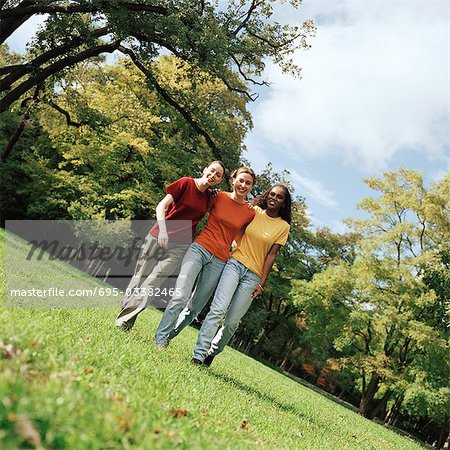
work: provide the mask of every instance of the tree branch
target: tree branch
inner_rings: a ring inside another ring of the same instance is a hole
[[[155,44],[165,48],[171,52],[176,56],[181,59],[187,61],[186,57],[174,47],[166,42],[161,36],[148,36],[143,33],[133,31],[130,35],[140,41],[151,42]]]
[[[177,57],[187,62],[189,62],[187,58],[180,52],[174,47],[166,42],[163,38],[159,37],[152,36],[151,38],[142,33],[137,32],[133,32],[132,36],[139,40],[147,41],[150,39],[154,43],[168,50]],[[247,90],[232,87],[226,79],[222,77],[220,77],[221,80],[229,90],[243,94],[251,101],[255,101],[260,95],[256,93],[250,95]]]
[[[0,43],[2,43],[16,30],[25,22],[32,16],[19,16],[13,15],[9,18],[4,18],[3,16],[5,9],[1,9],[0,12]],[[24,0],[15,8],[11,8],[15,10],[22,7],[27,7],[36,3],[34,0]]]
[[[267,39],[252,32],[248,30],[247,29],[248,34],[263,42],[265,42],[270,47],[274,49],[279,50],[295,41],[296,40],[300,37],[306,37],[304,34],[300,33],[289,39],[281,43],[276,43],[272,42]]]
[[[236,57],[232,54],[228,55],[232,58],[235,63],[237,67],[239,72],[244,79],[245,80],[250,82],[256,85],[263,86],[267,86],[271,85],[269,83],[265,81],[259,82],[253,79],[248,77],[243,71],[241,66],[242,62],[239,62]]]
[[[88,125],[89,121],[76,122],[71,119],[70,113],[52,101],[49,101],[48,104],[53,108],[60,113],[65,116],[67,124],[67,125],[76,127],[78,128],[84,125]]]
[[[414,257],[417,257],[416,253],[415,253],[413,248],[413,244],[411,240],[407,234],[406,237],[406,241],[408,242],[408,246],[410,251]]]
[[[21,69],[25,66],[29,66],[29,63],[25,63],[27,64],[17,64],[6,66],[0,68],[0,76],[3,76]]]
[[[221,77],[221,80],[230,91],[237,92],[243,94],[251,101],[256,101],[256,100],[259,96],[260,95],[256,93],[252,94],[249,94],[248,91],[241,89],[233,87],[232,87],[226,79]]]
[[[63,45],[52,49],[43,53],[28,63],[22,65],[8,66],[10,67],[14,67],[14,71],[10,71],[10,75],[0,80],[0,93],[10,88],[12,84],[27,74],[38,68],[52,59],[62,55],[71,50],[79,46],[85,42],[87,38],[79,36],[75,38]],[[104,27],[93,31],[91,37],[96,38],[109,34],[108,28]],[[8,67],[4,68],[8,70]]]
[[[2,43],[16,30],[31,17],[36,14],[75,13],[95,13],[105,9],[112,8],[110,2],[106,0],[96,5],[88,4],[68,4],[64,5],[60,4],[50,4],[44,5],[34,0],[23,0],[20,4],[13,8],[4,9],[0,10],[0,43]],[[118,9],[125,9],[131,12],[148,12],[166,16],[170,13],[166,7],[148,4],[143,2],[137,3],[122,1],[116,3]]]
[[[241,23],[232,33],[232,35],[236,36],[246,25],[251,17],[251,16],[253,12],[260,3],[258,3],[254,0],[253,0],[246,14],[245,13],[245,17]]]
[[[31,16],[37,14],[71,13],[84,13],[97,12],[101,9],[111,8],[111,5],[109,1],[102,1],[98,6],[93,4],[46,4],[48,5],[31,2],[21,2],[24,3],[31,3],[30,5],[20,6],[0,10],[0,19],[14,17]],[[144,3],[136,3],[121,1],[116,2],[117,9],[127,9],[128,11],[139,12],[149,12],[165,16],[170,13],[166,7],[151,5]]]
[[[73,121],[71,117],[69,112],[58,105],[51,100],[47,102],[50,106],[60,113],[65,116],[66,120],[68,126],[73,126],[79,128],[86,125],[87,126],[92,125],[90,121],[86,120],[79,122]],[[106,127],[111,125],[121,120],[130,117],[126,115],[122,115],[114,120],[108,120],[107,123],[96,124],[97,127]]]
[[[93,48],[88,49],[72,56],[64,58],[48,66],[17,86],[4,97],[0,101],[0,112],[6,111],[12,103],[20,98],[27,91],[45,80],[52,75],[63,69],[102,53],[110,53],[118,49],[121,41],[115,41],[115,42],[98,46]]]
[[[219,160],[223,160],[221,152],[210,136],[192,116],[191,114],[174,99],[170,95],[157,81],[150,70],[144,66],[137,56],[132,50],[122,46],[119,46],[119,50],[130,57],[136,66],[147,78],[155,88],[160,95],[166,102],[177,110],[197,133],[205,138],[207,144],[211,149],[215,158]]]
[[[31,112],[30,110],[27,110],[22,117],[19,122],[19,123],[5,148],[3,150],[0,156],[0,163],[2,163],[8,158],[23,132],[29,120]],[[25,108],[30,101],[36,101],[38,96],[39,91],[42,86],[38,85],[33,96],[25,99],[21,102],[21,108]]]

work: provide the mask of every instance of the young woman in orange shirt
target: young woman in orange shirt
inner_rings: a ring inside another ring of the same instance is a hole
[[[183,259],[180,272],[175,287],[175,294],[168,304],[155,334],[155,346],[160,347],[166,347],[172,339],[198,315],[213,293],[216,287],[223,269],[228,259],[231,245],[236,235],[253,220],[255,213],[246,202],[247,195],[251,192],[256,180],[253,170],[247,167],[241,167],[232,173],[231,177],[232,193],[220,192],[212,201],[212,207],[205,228],[190,246]],[[192,293],[195,283],[196,287],[194,293]]]

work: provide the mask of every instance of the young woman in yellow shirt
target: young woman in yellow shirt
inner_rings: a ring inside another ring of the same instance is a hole
[[[289,234],[291,219],[291,197],[289,191],[284,185],[278,184],[268,190],[254,201],[255,218],[247,227],[243,236],[224,268],[209,311],[199,332],[197,343],[195,347],[192,362],[199,365],[210,365],[214,357],[222,351],[233,335],[237,328],[241,319],[250,307],[252,300],[263,292],[266,280],[274,263],[278,251],[286,242]],[[224,319],[224,325],[219,326]]]

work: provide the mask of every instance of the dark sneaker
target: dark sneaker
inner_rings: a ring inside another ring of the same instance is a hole
[[[200,366],[204,363],[202,361],[196,358],[192,358],[191,363],[191,364],[199,366]]]
[[[211,365],[215,357],[215,355],[208,355],[203,362],[203,366],[204,365],[208,367]]]

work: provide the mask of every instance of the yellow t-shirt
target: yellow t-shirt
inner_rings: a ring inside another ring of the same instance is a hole
[[[254,209],[256,213],[254,218],[247,227],[243,236],[236,249],[233,251],[231,256],[240,262],[261,278],[265,259],[269,251],[273,244],[277,244],[284,245],[287,240],[290,228],[290,225],[280,217],[274,218],[267,216],[266,211],[257,206]]]

